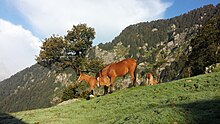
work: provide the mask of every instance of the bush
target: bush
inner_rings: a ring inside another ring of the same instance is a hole
[[[66,87],[63,91],[62,98],[61,97],[62,101],[64,101],[75,98],[87,98],[89,94],[89,92],[90,91],[86,90],[86,86],[82,84],[77,83],[71,84]]]

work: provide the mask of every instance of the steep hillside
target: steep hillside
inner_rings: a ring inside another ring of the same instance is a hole
[[[69,83],[72,73],[75,77],[74,71],[69,71],[69,73],[56,73],[56,71],[45,68],[37,64],[36,64],[14,75],[10,78],[0,82],[0,112],[11,112],[25,110],[37,108],[48,107],[53,105],[53,102],[57,102],[55,101],[58,100],[56,96],[59,96],[60,91],[61,93],[62,88],[65,84]],[[72,79],[74,78],[73,76]]]
[[[144,123],[142,124],[151,123],[179,123],[184,124],[195,123],[206,123],[206,124],[210,123],[215,124],[219,123],[220,119],[220,72],[218,72],[179,80],[174,82],[164,83],[152,86],[141,86],[133,88],[128,88],[114,93],[109,95],[103,96],[86,101],[86,100],[79,101],[66,105],[62,105],[44,109],[35,110],[13,113],[10,115],[15,117],[10,120],[21,120],[26,123],[55,124],[53,123],[60,124],[64,123],[67,124],[71,124],[73,123],[82,124],[125,123]],[[0,120],[0,122],[4,122],[4,120]]]
[[[212,5],[206,5],[206,6],[193,10],[187,13],[173,18],[162,20],[158,20],[150,22],[142,22],[137,24],[131,25],[127,27],[121,32],[119,36],[115,37],[112,42],[106,43],[107,44],[102,44],[102,43],[98,45],[101,49],[110,51],[111,50],[112,50],[117,43],[122,42],[123,45],[127,47],[127,46],[131,46],[132,47],[131,54],[137,53],[138,52],[138,48],[147,44],[150,47],[156,47],[157,44],[162,42],[166,42],[168,40],[173,40],[172,34],[173,35],[178,35],[181,33],[185,32],[191,28],[195,26],[201,26],[205,23],[212,17],[215,15],[218,10],[218,8]]]
[[[115,37],[114,41],[104,44],[100,44],[96,46],[91,54],[95,54],[96,57],[104,58],[107,63],[114,61],[119,60],[125,57],[129,57],[138,58],[139,62],[139,73],[153,72],[158,79],[162,82],[166,82],[181,78],[191,76],[190,68],[188,72],[186,67],[188,58],[192,51],[192,47],[191,40],[195,38],[203,27],[209,23],[210,19],[215,18],[219,12],[219,5],[215,6],[211,5],[208,5],[203,7],[193,10],[187,13],[170,19],[153,21],[151,22],[144,22],[136,24],[129,26],[122,31],[119,36]],[[214,51],[213,49],[213,53],[219,50]],[[205,42],[209,42],[208,40]],[[204,68],[203,66],[200,68]]]
[[[92,49],[90,51],[88,57],[92,58],[101,57],[105,62],[105,64],[121,60],[123,58],[132,57],[138,59],[138,83],[143,82],[145,77],[143,75],[147,72],[152,72],[156,78],[162,82],[167,82],[185,77],[192,76],[186,72],[190,72],[190,69],[186,68],[186,62],[196,65],[198,61],[197,60],[189,62],[187,57],[192,53],[193,49],[191,42],[194,37],[202,36],[199,31],[208,23],[211,19],[216,21],[212,24],[220,24],[220,19],[213,19],[219,12],[220,4],[216,6],[209,5],[193,10],[188,13],[170,19],[139,23],[137,24],[131,25],[124,29],[119,36],[115,37],[114,41],[104,44],[100,44]],[[10,78],[0,82],[0,112],[12,112],[44,107],[48,107],[53,105],[60,100],[62,90],[66,85],[75,81],[76,77],[74,70],[68,69],[63,71],[45,68],[36,64],[31,67],[24,70],[16,74]],[[214,58],[220,54],[219,39],[213,41],[219,44],[213,44],[208,48],[213,48],[213,46],[219,46],[217,49],[211,49],[210,55]],[[121,84],[120,78],[116,81],[115,90],[126,88],[130,80],[128,77],[124,84]],[[215,65],[205,65],[202,63],[208,59],[204,59],[199,61],[205,67],[211,67]],[[217,25],[217,30],[214,35],[219,34],[219,26]],[[220,63],[220,61],[216,60],[213,64]],[[208,52],[201,52],[200,55],[204,54]],[[208,40],[201,40],[204,41],[210,41]],[[209,29],[204,31],[210,31]],[[196,42],[199,40],[193,40]],[[208,42],[205,42],[203,46]]]

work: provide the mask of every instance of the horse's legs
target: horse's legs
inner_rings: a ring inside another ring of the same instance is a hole
[[[110,92],[110,94],[113,93],[113,85],[111,83],[110,88],[109,94]]]
[[[125,85],[125,80],[124,82],[126,75],[124,75],[122,81]]]
[[[149,85],[151,85],[149,83],[149,79],[147,77],[146,81],[146,84]]]
[[[92,95],[94,95],[94,93],[92,89],[90,93]]]
[[[108,94],[108,86],[104,86],[104,95]]]
[[[129,69],[129,74],[130,74],[133,85],[134,87],[136,84],[136,78],[135,73],[135,69],[131,69],[130,71]]]
[[[110,80],[110,92],[108,93],[112,93],[113,91],[113,85],[116,77],[111,77]]]
[[[93,88],[94,90],[94,88],[93,84],[92,86],[90,85],[89,95],[94,95]]]

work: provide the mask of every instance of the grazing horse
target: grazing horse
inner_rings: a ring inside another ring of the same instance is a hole
[[[147,73],[146,75],[147,81],[148,86],[149,85],[153,85],[158,84],[158,81],[155,79],[154,79],[152,74],[151,73]]]
[[[80,74],[80,75],[78,79],[76,80],[79,82],[80,82],[84,80],[88,83],[90,88],[89,91],[90,94],[94,95],[93,92],[93,88],[94,90],[95,86],[98,86],[99,88],[99,84],[96,79],[97,78],[81,73]]]
[[[82,73],[80,73],[80,75],[77,81],[80,82],[84,80],[88,83],[90,88],[89,91],[90,94],[95,95],[93,94],[93,90],[95,87],[96,86],[100,87],[98,86],[104,86],[104,94],[107,94],[105,93],[109,91],[105,91],[108,90],[109,84],[108,81],[109,83],[108,79],[103,78],[102,80],[104,81],[101,83],[98,82],[95,77],[90,76]],[[108,84],[104,83],[107,82]]]
[[[133,80],[133,86],[135,85],[136,81],[136,77],[135,72],[137,64],[137,61],[135,59],[129,58],[116,63],[112,63],[108,65],[102,70],[98,73],[97,80],[100,84],[101,83],[103,82],[103,78],[105,79],[109,78],[110,80],[110,92],[112,92],[112,87],[113,89],[114,82],[117,77],[122,77],[122,76],[124,77],[129,71],[129,73],[131,77],[132,82]],[[108,84],[108,82],[104,82],[107,84]]]

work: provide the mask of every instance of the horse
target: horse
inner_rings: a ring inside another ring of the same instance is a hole
[[[155,79],[154,79],[152,74],[151,73],[147,73],[146,76],[148,86],[149,85],[153,85],[158,84],[158,81]]]
[[[80,75],[78,79],[77,78],[77,82],[80,82],[84,80],[85,82],[89,84],[89,93],[93,95],[94,95],[93,92],[93,88],[94,90],[95,86],[98,86],[99,88],[99,84],[96,79],[97,78],[81,73],[80,74]]]
[[[112,92],[112,87],[113,89],[114,82],[117,77],[123,77],[121,76],[125,77],[126,74],[129,73],[131,77],[131,79],[133,82],[133,86],[135,86],[136,81],[136,77],[135,73],[137,65],[137,61],[135,59],[131,58],[126,58],[128,59],[125,59],[121,61],[114,63],[112,63],[108,65],[103,69],[99,72],[98,71],[97,80],[98,82],[102,83],[104,79],[108,79],[109,77],[110,81],[111,82],[105,82],[105,84],[109,84],[110,86],[110,92]]]
[[[102,80],[104,81],[101,83],[98,82],[95,77],[91,76],[81,73],[80,74],[80,75],[78,79],[77,78],[77,82],[80,82],[84,80],[88,83],[90,88],[89,89],[89,93],[93,95],[95,94],[93,94],[93,90],[97,85],[97,87],[104,86],[104,95],[105,95],[107,91],[105,90],[107,90],[109,85],[104,83],[105,82],[110,82],[106,80],[108,79],[103,78]]]

